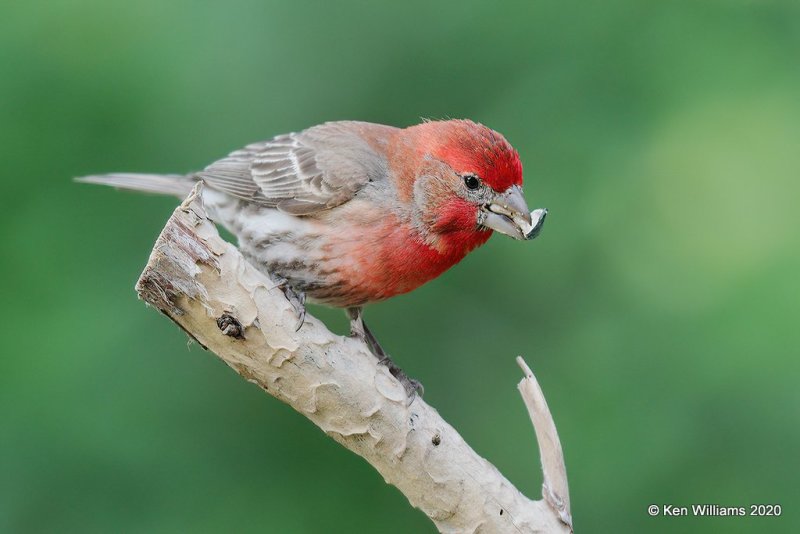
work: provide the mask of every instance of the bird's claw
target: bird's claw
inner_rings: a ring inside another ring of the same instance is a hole
[[[416,395],[423,396],[424,394],[424,388],[420,381],[407,376],[403,370],[397,366],[389,356],[384,354],[378,361],[378,365],[385,365],[388,369],[391,375],[397,379],[405,389],[409,403],[413,400]]]
[[[287,299],[294,309],[297,316],[298,320],[295,326],[295,332],[299,331],[304,323],[306,315],[305,300],[306,302],[306,294],[303,292],[295,290],[289,283],[289,281],[285,278],[280,277],[275,282],[275,287],[281,289]]]
[[[413,401],[417,394],[421,396],[424,394],[424,388],[420,382],[407,376],[404,371],[395,364],[390,357],[382,348],[366,324],[363,320],[361,308],[350,308],[346,311],[350,319],[350,328],[351,336],[358,338],[366,345],[368,349],[378,360],[378,365],[385,365],[388,369],[391,375],[397,379],[405,389],[407,397],[407,403],[409,404]]]
[[[301,328],[303,326],[306,314],[305,306],[301,304],[301,307],[299,311],[296,308],[296,310],[298,314],[298,320],[295,326],[295,332],[298,332]]]

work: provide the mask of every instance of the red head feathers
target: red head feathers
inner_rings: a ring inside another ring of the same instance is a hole
[[[450,120],[446,121],[426,122],[415,127],[420,129],[421,146],[427,147],[434,156],[444,161],[458,173],[474,173],[495,191],[500,192],[507,190],[512,185],[522,185],[523,178],[521,161],[517,152],[501,134],[481,124],[468,120]]]

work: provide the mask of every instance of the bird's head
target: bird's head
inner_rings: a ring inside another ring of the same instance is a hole
[[[485,126],[466,120],[424,122],[416,127],[421,158],[414,186],[414,198],[422,219],[428,228],[439,234],[454,232],[485,232],[494,230],[520,240],[531,239],[538,235],[547,210],[537,210],[531,213],[522,194],[522,166],[518,153],[502,135]]]

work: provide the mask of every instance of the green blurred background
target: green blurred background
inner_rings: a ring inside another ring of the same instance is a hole
[[[800,191],[800,4],[795,1],[555,2],[267,2],[240,0],[223,3],[83,1],[7,2],[0,10],[0,152],[2,160],[2,354],[0,361],[0,532],[434,532],[432,524],[362,460],[344,450],[302,417],[244,381],[134,296],[133,285],[175,201],[74,184],[70,177],[110,171],[180,172],[194,170],[246,143],[329,120],[349,118],[409,126],[423,117],[470,117],[503,132],[522,154],[529,203],[552,212],[541,239],[527,244],[497,236],[433,284],[367,310],[372,327],[400,365],[426,385],[426,400],[525,493],[538,499],[541,482],[533,433],[515,386],[521,375],[512,358],[523,353],[539,377],[556,419],[566,454],[575,522],[579,532],[800,532],[798,477],[800,391],[800,254],[797,207]],[[645,509],[650,503],[783,504],[782,518],[649,518]],[[311,309],[338,330],[344,315],[334,310]]]

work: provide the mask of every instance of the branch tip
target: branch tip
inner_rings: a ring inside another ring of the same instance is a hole
[[[525,376],[525,378],[529,378],[533,377],[533,372],[521,356],[516,356],[516,362],[523,372]]]
[[[537,379],[520,355],[515,359],[526,376],[519,382],[518,387],[533,425],[539,448],[543,477],[542,495],[545,501],[558,516],[560,520],[572,530],[572,520],[566,469],[563,452],[555,423]]]

